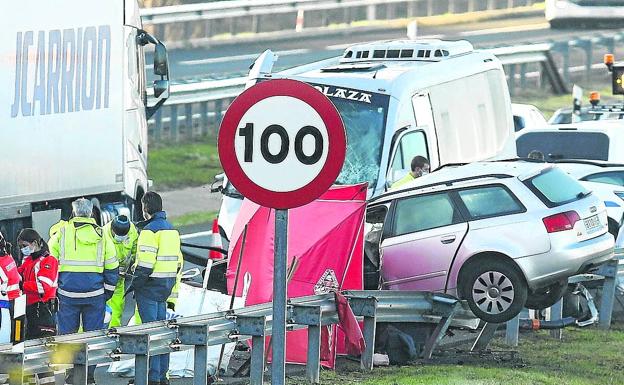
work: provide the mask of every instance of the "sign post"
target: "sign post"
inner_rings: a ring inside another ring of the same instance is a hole
[[[346,137],[343,123],[337,110],[327,97],[310,85],[292,80],[280,79],[261,82],[246,90],[234,100],[226,112],[219,131],[218,146],[220,160],[224,170],[230,181],[242,195],[260,205],[276,209],[275,220],[272,343],[272,384],[281,385],[285,383],[287,288],[286,275],[288,251],[288,209],[301,206],[311,202],[325,192],[335,182],[344,162],[346,151]]]

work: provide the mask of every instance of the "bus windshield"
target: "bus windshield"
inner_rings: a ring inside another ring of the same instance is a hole
[[[312,84],[316,88],[330,98],[342,117],[347,137],[347,149],[345,161],[340,174],[336,180],[336,184],[353,184],[365,182],[369,182],[369,188],[373,188],[376,184],[379,173],[384,137],[389,100],[389,96],[385,95],[338,87]]]

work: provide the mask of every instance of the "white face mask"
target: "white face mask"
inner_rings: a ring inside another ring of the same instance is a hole
[[[128,235],[123,236],[115,235],[114,236],[115,241],[120,242],[124,242],[128,239]]]
[[[26,256],[30,256],[31,255],[33,251],[30,246],[26,246],[20,249],[22,254],[22,255]]]

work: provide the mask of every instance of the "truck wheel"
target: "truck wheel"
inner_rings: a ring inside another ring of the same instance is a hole
[[[551,307],[561,299],[565,293],[568,287],[567,280],[563,280],[554,283],[546,287],[529,293],[524,307],[531,309],[540,310]]]
[[[520,313],[524,306],[527,296],[527,286],[521,272],[509,262],[495,258],[481,260],[477,263],[473,263],[466,267],[466,270],[459,285],[462,296],[467,302],[472,311],[478,318],[491,323],[503,323],[512,319]]]

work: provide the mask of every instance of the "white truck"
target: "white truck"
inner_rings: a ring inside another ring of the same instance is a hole
[[[0,40],[0,139],[2,150],[0,168],[0,231],[13,241],[21,228],[32,226],[46,236],[51,224],[70,215],[71,201],[79,197],[91,199],[95,204],[97,217],[102,223],[121,213],[130,215],[140,213],[140,197],[148,189],[147,168],[147,119],[164,103],[169,93],[169,78],[166,48],[158,40],[143,30],[136,0],[99,1],[95,0],[21,0],[4,3],[0,18],[2,29]],[[155,105],[147,106],[144,46],[154,44],[154,73],[159,80],[154,80],[154,96],[158,99]]]

